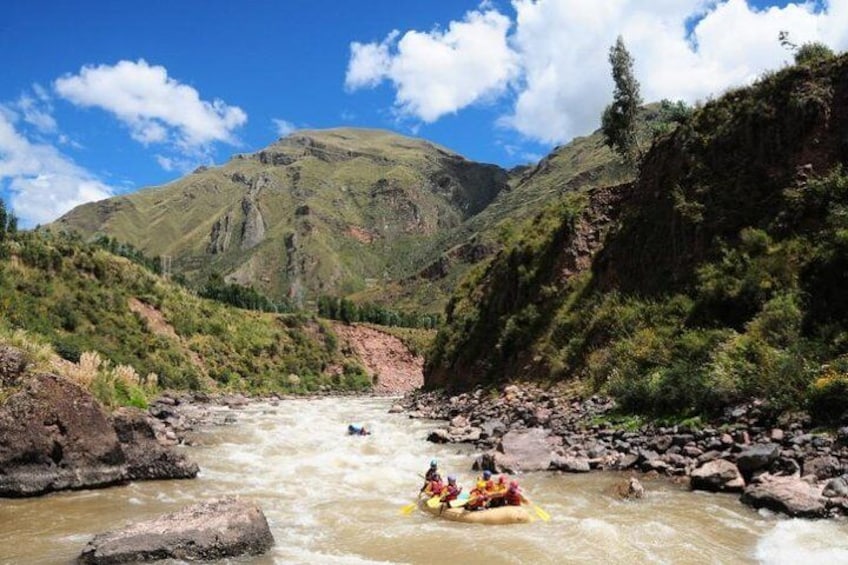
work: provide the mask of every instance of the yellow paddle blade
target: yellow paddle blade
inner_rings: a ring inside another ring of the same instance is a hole
[[[534,510],[540,519],[541,519],[546,522],[550,521],[550,515],[544,510],[538,506],[534,504],[533,506]]]
[[[436,508],[440,505],[441,501],[440,500],[440,496],[437,495],[429,499],[428,499],[427,503],[426,503],[428,507],[432,508]]]
[[[409,515],[413,512],[417,505],[417,504],[418,503],[414,502],[404,506],[400,509],[400,513],[404,515]]]

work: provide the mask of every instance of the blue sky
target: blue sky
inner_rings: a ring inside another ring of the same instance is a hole
[[[848,48],[848,0],[808,3],[731,0],[516,0],[512,1],[310,0],[232,2],[215,0],[77,1],[6,2],[0,9],[0,194],[26,226],[51,221],[77,204],[172,181],[201,164],[224,164],[233,153],[257,151],[293,129],[347,126],[383,128],[430,139],[473,159],[510,166],[536,160],[561,143],[594,130],[612,89],[606,57],[608,48],[621,33],[634,56],[644,99],[673,98],[695,102],[755,79],[764,70],[785,64],[792,56],[777,43],[777,31],[786,29],[796,42],[819,40],[840,51]]]

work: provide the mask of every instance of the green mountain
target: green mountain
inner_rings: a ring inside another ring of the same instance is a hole
[[[221,167],[203,168],[177,182],[78,207],[53,224],[53,228],[77,231],[86,238],[100,232],[133,245],[149,256],[169,256],[172,270],[200,283],[212,272],[223,273],[229,281],[251,286],[275,298],[289,297],[299,302],[323,294],[346,295],[392,279],[402,279],[420,268],[413,260],[421,248],[484,209],[507,187],[507,173],[497,166],[475,163],[432,143],[377,130],[333,129],[297,132],[254,154],[238,155]]]
[[[511,379],[571,380],[587,389],[612,393],[625,409],[684,415],[709,412],[750,397],[763,397],[779,409],[811,403],[821,419],[838,418],[848,405],[848,299],[848,169],[848,56],[786,68],[704,105],[680,127],[657,140],[642,162],[638,178],[632,183],[568,193],[518,229],[495,257],[475,267],[453,296],[426,368],[427,386],[461,388]]]

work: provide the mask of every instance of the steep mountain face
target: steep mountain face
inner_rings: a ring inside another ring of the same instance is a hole
[[[420,266],[411,261],[419,249],[487,207],[498,194],[508,188],[506,172],[497,166],[474,163],[431,143],[377,130],[336,129],[297,132],[252,155],[239,155],[222,167],[201,169],[174,183],[78,207],[59,219],[52,227],[78,231],[85,237],[101,232],[134,245],[148,255],[171,256],[173,270],[200,281],[211,272],[223,272],[230,281],[254,286],[273,297],[289,297],[299,301],[321,294],[344,295],[414,273]]]
[[[516,237],[489,262],[476,268],[454,295],[425,371],[426,386],[460,388],[515,378],[578,379],[588,388],[613,393],[623,407],[635,410],[685,414],[708,412],[756,395],[781,408],[819,402],[830,402],[848,387],[848,303],[843,296],[848,277],[848,136],[848,55],[785,69],[703,106],[688,122],[653,145],[634,183],[567,196],[522,227]]]
[[[442,311],[448,298],[468,271],[479,262],[495,253],[522,223],[538,215],[545,207],[571,193],[591,191],[596,188],[614,185],[634,178],[634,168],[624,163],[605,146],[600,131],[589,136],[577,138],[565,145],[558,147],[534,166],[517,168],[509,172],[509,188],[499,192],[489,205],[454,229],[446,230],[432,242],[419,248],[414,260],[419,267],[415,273],[400,280],[356,294],[355,299],[391,304],[400,308]],[[643,110],[640,117],[646,125],[658,120],[658,105],[652,105]]]

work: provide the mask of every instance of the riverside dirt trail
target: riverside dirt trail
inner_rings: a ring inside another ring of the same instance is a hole
[[[580,475],[528,474],[520,479],[529,496],[553,516],[551,521],[505,526],[481,526],[443,521],[419,511],[403,517],[398,510],[413,500],[420,486],[420,476],[433,456],[445,472],[456,472],[467,489],[475,475],[469,470],[475,454],[467,447],[428,444],[424,439],[439,423],[388,413],[393,397],[329,397],[249,404],[241,409],[213,408],[237,416],[236,424],[209,428],[198,437],[202,445],[185,449],[201,466],[201,475],[195,480],[132,483],[123,487],[56,494],[40,498],[0,501],[0,563],[68,563],[94,534],[219,496],[233,494],[257,502],[264,510],[277,543],[268,555],[231,561],[235,563],[414,563],[451,562],[478,563],[560,563],[592,560],[607,563],[749,563],[848,562],[848,530],[845,524],[831,521],[791,520],[750,510],[731,495],[692,494],[664,481],[645,481],[646,498],[626,503],[609,494],[610,488],[622,475],[599,473]],[[375,431],[368,437],[347,437],[346,424],[358,420]]]

